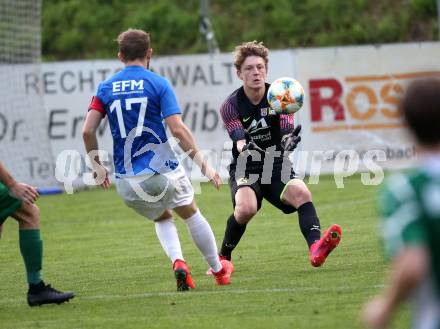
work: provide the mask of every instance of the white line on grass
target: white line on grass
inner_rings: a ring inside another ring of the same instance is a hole
[[[76,299],[79,300],[115,300],[138,299],[143,298],[162,297],[189,296],[193,297],[198,296],[228,294],[238,294],[273,293],[288,293],[303,292],[307,291],[326,292],[348,291],[362,289],[362,290],[369,289],[379,289],[384,287],[383,283],[378,285],[368,286],[346,286],[329,288],[313,287],[287,288],[248,289],[222,289],[220,286],[218,290],[213,290],[205,291],[197,289],[189,293],[184,293],[175,291],[171,292],[156,292],[135,294],[117,295],[107,295],[77,296]],[[23,298],[17,298],[0,300],[0,304],[23,303]]]

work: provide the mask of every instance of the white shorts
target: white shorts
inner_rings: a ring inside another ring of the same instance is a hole
[[[141,215],[151,220],[154,220],[161,216],[165,210],[191,204],[194,198],[194,191],[190,181],[187,176],[183,167],[180,164],[176,169],[170,172],[158,175],[135,176],[131,177],[117,178],[115,182],[116,188],[118,193],[127,205]]]

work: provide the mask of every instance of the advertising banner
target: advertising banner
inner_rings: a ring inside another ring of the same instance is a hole
[[[232,54],[175,56],[152,58],[151,69],[169,80],[175,91],[182,113],[182,119],[192,132],[199,148],[207,157],[212,165],[220,171],[222,177],[227,177],[228,173],[226,168],[230,161],[231,142],[223,125],[219,110],[222,103],[235,89],[241,86],[234,67]],[[43,65],[43,72],[41,77],[29,72],[25,77],[27,95],[43,94],[48,120],[48,133],[55,159],[60,159],[59,164],[68,162],[68,167],[73,167],[72,177],[77,175],[73,185],[84,185],[84,180],[81,173],[90,171],[85,161],[85,152],[81,134],[81,130],[90,100],[95,93],[99,83],[124,67],[118,60],[111,61],[80,61],[48,63]],[[290,50],[272,52],[269,65],[269,82],[281,76],[294,76],[293,58]],[[104,121],[98,132],[99,148],[107,152],[109,156],[105,163],[112,169],[112,140],[107,120]],[[199,169],[193,166],[187,157],[182,162],[193,179],[203,179]],[[57,177],[65,176],[66,166],[59,166]]]
[[[415,160],[415,147],[406,132],[398,111],[398,105],[407,84],[415,79],[427,77],[440,77],[440,63],[437,59],[440,55],[440,43],[421,43],[372,46],[307,49],[295,51],[294,56],[298,79],[303,83],[308,99],[298,114],[303,126],[302,150],[313,152],[322,159],[321,173],[337,171],[338,153],[344,157],[352,151],[354,162],[360,162],[356,171],[370,169],[366,163],[375,153],[384,155],[379,161],[381,167],[388,169],[411,166]]]
[[[440,77],[440,43],[419,43],[288,50],[272,50],[269,58],[268,83],[280,77],[293,77],[300,81],[305,90],[305,103],[295,115],[295,124],[302,124],[302,141],[294,154],[296,173],[314,175],[322,173],[371,171],[412,166],[416,157],[414,144],[405,132],[397,106],[409,81],[426,77]],[[101,82],[124,67],[118,60],[99,60],[44,63],[38,69],[23,65],[13,70],[14,76],[11,84],[4,83],[4,88],[17,96],[0,109],[0,148],[1,156],[13,173],[25,181],[38,186],[52,186],[56,178],[68,176],[74,185],[82,186],[92,179],[86,160],[81,131],[89,103]],[[226,167],[229,163],[231,142],[223,126],[219,110],[222,103],[241,83],[236,74],[232,54],[152,57],[151,69],[168,79],[174,88],[182,113],[183,120],[192,132],[199,147],[224,178],[228,176]],[[108,155],[105,164],[112,170],[112,140],[106,119],[98,131],[99,147]],[[190,160],[184,158],[183,163],[192,179],[204,179],[197,167],[193,168]]]

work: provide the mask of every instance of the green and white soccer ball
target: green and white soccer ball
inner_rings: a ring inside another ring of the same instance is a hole
[[[304,90],[300,83],[296,80],[292,78],[287,77],[283,77],[275,80],[270,86],[267,93],[267,99],[270,106],[275,112],[282,114],[288,114],[297,112],[302,106],[304,101]]]

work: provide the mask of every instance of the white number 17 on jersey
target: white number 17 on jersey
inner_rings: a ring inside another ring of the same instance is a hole
[[[148,99],[147,97],[142,97],[138,98],[131,98],[125,99],[125,110],[132,110],[132,104],[140,104],[139,116],[136,128],[136,132],[135,137],[139,137],[142,133],[144,120],[145,118]],[[116,111],[117,119],[121,136],[121,138],[126,138],[127,136],[123,118],[122,107],[121,100],[114,100],[110,106],[110,110],[111,114],[115,109]]]

